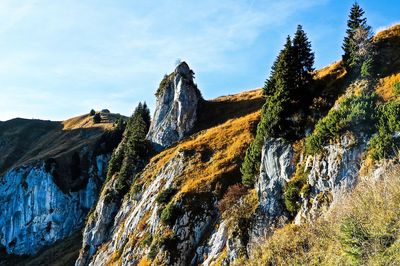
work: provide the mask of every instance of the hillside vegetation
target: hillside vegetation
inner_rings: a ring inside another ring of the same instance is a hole
[[[398,207],[400,203],[400,187],[399,166],[387,172],[381,180],[364,180],[350,193],[339,202],[336,202],[333,208],[326,216],[319,219],[312,224],[305,224],[299,225],[290,224],[276,231],[273,236],[265,240],[260,240],[260,244],[254,248],[249,260],[243,259],[238,261],[235,265],[374,265],[400,265],[400,213]]]

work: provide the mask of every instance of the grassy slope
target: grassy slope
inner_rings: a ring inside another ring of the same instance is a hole
[[[0,123],[0,176],[5,171],[12,167],[17,167],[28,163],[47,158],[62,158],[81,148],[85,145],[93,145],[100,136],[107,130],[111,129],[117,116],[113,114],[109,121],[97,124],[93,124],[92,119],[89,115],[84,115],[60,122],[16,118]]]

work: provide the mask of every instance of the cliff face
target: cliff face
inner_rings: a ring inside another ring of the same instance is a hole
[[[322,153],[308,157],[305,164],[305,171],[309,171],[307,181],[310,186],[310,194],[303,198],[301,208],[295,219],[295,223],[310,222],[316,219],[321,213],[322,207],[327,208],[331,203],[340,199],[346,191],[348,191],[356,185],[360,177],[360,169],[363,162],[363,155],[366,149],[368,140],[365,138],[355,138],[353,135],[347,134],[340,137],[337,142],[325,147]]]
[[[193,80],[194,73],[185,62],[181,62],[176,68],[173,73],[164,77],[156,94],[156,107],[153,118],[147,138],[151,141],[158,150],[165,148],[183,139],[194,127],[197,117],[197,110],[199,102],[202,99],[199,91]]]
[[[83,116],[62,122],[54,122],[34,120],[24,120],[20,119],[4,122],[5,127],[0,129],[0,139],[4,144],[0,148],[3,152],[2,161],[8,166],[1,177],[0,188],[0,243],[9,254],[24,255],[34,255],[43,248],[71,235],[83,226],[87,214],[97,199],[104,180],[111,149],[118,138],[110,122],[93,125],[91,116]],[[32,138],[36,139],[35,144],[24,145]]]
[[[1,233],[0,237],[1,243],[6,249],[8,253],[19,254],[17,255],[27,254],[32,255],[39,251],[40,249],[68,236],[72,233],[81,228],[88,212],[97,199],[101,182],[101,177],[104,176],[103,171],[106,167],[108,159],[108,155],[95,156],[95,161],[91,163],[89,177],[86,186],[75,192],[64,193],[60,189],[54,182],[52,174],[46,171],[44,164],[35,166],[31,165],[26,166],[16,169],[12,169],[3,176],[0,188],[0,223]]]
[[[252,232],[252,237],[255,238],[264,236],[271,232],[271,228],[282,225],[288,220],[288,215],[284,205],[283,195],[285,186],[292,176],[295,169],[293,158],[294,151],[290,144],[281,139],[266,139],[262,150],[260,174],[256,184],[256,188],[259,200],[259,205],[254,220]]]

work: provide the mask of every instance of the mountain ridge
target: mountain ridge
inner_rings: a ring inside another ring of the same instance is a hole
[[[247,252],[249,241],[257,235],[271,234],[269,227],[265,232],[266,224],[279,227],[284,226],[285,220],[289,215],[281,210],[285,206],[279,203],[290,180],[303,180],[304,174],[313,181],[312,190],[307,192],[313,197],[312,208],[308,205],[311,201],[303,201],[297,220],[308,220],[319,212],[321,206],[329,207],[330,196],[337,196],[335,189],[351,189],[359,177],[359,170],[342,164],[343,158],[350,162],[358,161],[365,162],[362,156],[365,150],[364,142],[360,147],[354,136],[345,134],[336,142],[334,140],[324,147],[326,154],[317,154],[311,157],[302,152],[302,142],[288,143],[279,139],[272,139],[264,143],[263,162],[257,188],[249,191],[248,196],[240,202],[232,205],[238,205],[245,212],[256,212],[257,216],[252,229],[248,231],[242,228],[250,228],[249,217],[241,217],[233,207],[227,215],[219,209],[218,204],[228,192],[231,186],[240,183],[240,164],[243,159],[246,148],[254,137],[260,114],[260,110],[264,100],[261,88],[200,102],[197,111],[196,122],[188,135],[175,142],[153,157],[143,171],[133,178],[130,190],[125,196],[111,228],[110,235],[88,261],[92,265],[115,264],[120,265],[139,264],[144,265],[161,263],[182,265],[191,264],[217,265],[222,262],[228,264],[241,257],[243,252]],[[400,80],[400,24],[376,34],[375,40],[382,56],[378,59],[379,73],[379,80],[373,87],[381,97],[380,101],[397,100],[392,90],[394,84]],[[354,84],[339,61],[316,71],[315,75],[317,86],[323,88],[317,96],[327,101],[316,109],[314,123],[327,115],[329,110],[336,110],[345,97],[358,93],[363,90],[361,82]],[[91,131],[92,125],[85,123],[89,116],[82,119],[71,118],[62,124],[63,129],[78,131],[88,126]],[[296,166],[304,162],[304,167],[294,172],[285,170]],[[271,219],[271,213],[285,217],[277,222]],[[328,178],[328,185],[322,181],[329,170],[331,174]],[[348,182],[349,187],[343,186],[338,181]],[[237,218],[243,224],[238,224],[231,217]],[[100,196],[99,204],[106,200]],[[0,122],[0,129],[4,126],[4,122]],[[275,193],[271,197],[270,189]],[[258,209],[252,209],[256,203]],[[93,129],[104,126],[100,124]],[[81,253],[86,250],[83,246]],[[75,242],[74,248],[78,248]]]

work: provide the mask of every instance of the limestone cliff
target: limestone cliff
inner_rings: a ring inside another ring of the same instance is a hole
[[[151,141],[158,150],[169,146],[181,140],[190,133],[194,126],[197,118],[197,111],[198,105],[202,98],[200,92],[193,80],[194,73],[189,67],[186,62],[181,62],[171,74],[164,77],[156,94],[157,99],[155,111],[147,138]]]
[[[0,244],[8,254],[25,255],[33,255],[45,247],[71,235],[83,226],[87,214],[97,199],[104,180],[110,153],[119,137],[110,122],[94,125],[90,116],[82,116],[62,122],[17,119],[4,122],[0,132],[0,140],[3,144],[0,148],[2,152],[2,170],[5,170],[0,179]],[[30,143],[31,138],[36,140]]]

